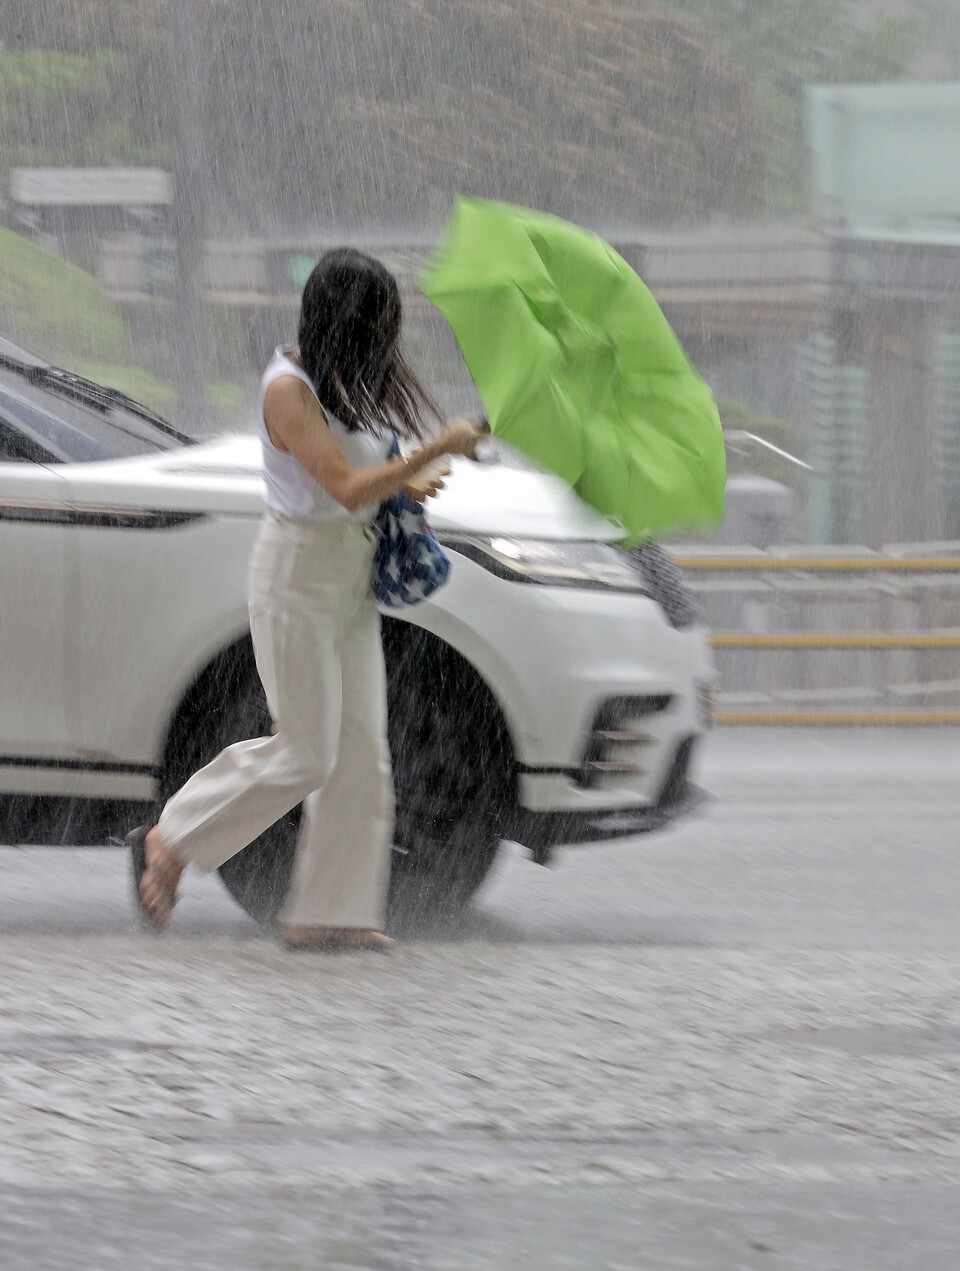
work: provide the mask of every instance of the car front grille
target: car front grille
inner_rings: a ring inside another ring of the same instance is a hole
[[[628,550],[628,555],[649,594],[661,607],[671,625],[676,629],[681,630],[702,621],[702,611],[694,594],[685,581],[681,570],[658,543],[650,542]]]

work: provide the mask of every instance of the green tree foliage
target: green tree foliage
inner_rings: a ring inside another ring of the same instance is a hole
[[[591,0],[464,0],[453,6],[446,0],[285,0],[270,9],[236,0],[193,3],[196,53],[205,87],[208,193],[216,219],[266,229],[283,221],[439,220],[458,189],[531,203],[581,218],[662,219],[743,210],[755,195],[756,123],[750,86],[730,63],[716,53],[696,21],[667,11]],[[73,129],[56,127],[54,113],[23,106],[19,126],[7,131],[6,161],[171,163],[177,87],[189,58],[166,38],[166,10],[160,0],[142,0],[135,10],[114,0],[82,0],[74,5],[35,0],[14,35],[0,31],[11,57],[36,48],[97,65],[101,72],[72,103]],[[22,100],[14,85],[3,96]]]
[[[104,299],[97,280],[80,269],[45,251],[24,237],[0,228],[0,326],[5,335],[29,348],[42,349],[50,358],[73,362],[80,360],[117,360],[129,352],[127,332],[118,307]]]
[[[133,7],[122,0],[15,0],[0,7],[0,161],[4,164],[67,166],[154,162],[163,149],[159,143],[165,131],[164,109],[171,94],[165,86],[164,0],[145,0]]]
[[[200,74],[204,88],[205,192],[215,227],[261,231],[305,225],[385,222],[403,226],[438,223],[458,190],[527,203],[599,225],[757,215],[798,204],[802,189],[801,97],[805,81],[890,78],[906,63],[913,28],[903,22],[858,29],[842,0],[664,0],[658,4],[601,0],[278,0],[270,7],[246,0],[32,0],[1,20],[0,158],[8,163],[154,163],[172,167],[177,104],[186,74]],[[189,5],[196,44],[191,57],[169,37],[171,5]]]
[[[248,7],[221,26],[208,78],[223,101],[210,115],[212,152],[223,167],[232,206],[255,205],[280,221],[295,207],[305,220],[440,220],[456,191],[503,198],[582,218],[659,219],[741,209],[748,200],[755,157],[751,92],[730,65],[707,48],[694,22],[658,9],[616,8],[590,0],[508,0],[463,0],[453,7],[445,0],[378,0],[377,4],[344,1],[322,7],[288,2],[266,23]],[[208,21],[225,12],[223,3],[208,10]]]
[[[97,279],[20,235],[0,227],[0,334],[17,344],[96,381],[116,387],[161,412],[174,409],[176,391],[142,364],[157,360],[154,351],[133,338],[119,306],[104,297]],[[206,421],[212,425],[235,422],[244,407],[243,389],[226,381],[211,384]]]
[[[55,140],[57,149],[75,156],[74,165],[102,162],[104,126],[112,105],[112,79],[120,59],[109,50],[90,55],[66,54],[54,50],[32,48],[19,51],[0,50],[0,154],[21,165],[42,164],[51,152],[50,141]]]

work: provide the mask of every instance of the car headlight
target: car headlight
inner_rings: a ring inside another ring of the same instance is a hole
[[[496,535],[467,535],[438,533],[442,545],[467,557],[501,578],[518,582],[567,587],[614,590],[641,595],[648,593],[644,583],[630,563],[616,547],[606,543],[576,541],[525,539]]]

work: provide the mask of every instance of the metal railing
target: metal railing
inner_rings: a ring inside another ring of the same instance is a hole
[[[721,676],[716,713],[718,724],[960,724],[960,543],[836,551],[798,548],[764,552],[743,548],[691,550],[673,555],[703,604]]]

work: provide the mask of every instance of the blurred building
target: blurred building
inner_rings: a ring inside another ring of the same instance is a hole
[[[810,459],[814,469],[808,507],[808,535],[811,541],[880,543],[960,538],[960,82],[943,83],[810,87],[806,95],[806,136],[811,159],[811,212],[815,227],[832,242],[835,299],[827,319],[805,344],[805,368],[810,390]]]

